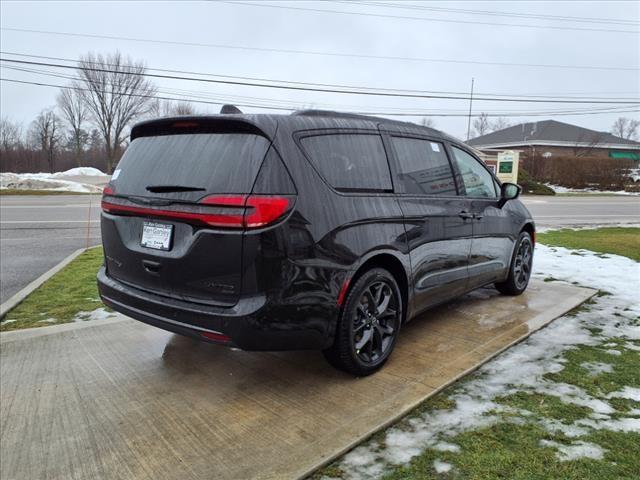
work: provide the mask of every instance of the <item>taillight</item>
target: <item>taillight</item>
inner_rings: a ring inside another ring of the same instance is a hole
[[[247,198],[246,204],[249,210],[245,217],[245,226],[248,228],[258,228],[270,224],[282,216],[289,209],[290,203],[289,198],[283,197],[261,196],[254,195]],[[250,210],[252,207],[253,211]]]
[[[115,214],[134,214],[151,217],[169,218],[211,226],[229,228],[257,228],[265,226],[277,220],[290,210],[292,203],[292,197],[267,195],[213,195],[206,197],[196,204],[176,203],[160,206],[140,206],[134,202],[125,198],[111,196],[106,192],[102,201],[102,208],[106,213]]]

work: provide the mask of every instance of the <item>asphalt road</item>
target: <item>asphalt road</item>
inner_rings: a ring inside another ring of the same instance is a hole
[[[521,198],[534,217],[537,227],[583,226],[611,224],[640,224],[640,196],[605,196],[594,195],[590,196],[563,196],[545,197],[526,196]]]
[[[0,302],[5,302],[8,298],[77,249],[100,243],[99,218],[99,195],[61,195],[59,196],[0,196]]]
[[[5,300],[77,249],[85,246],[98,244],[100,240],[99,227],[99,196],[76,195],[62,196],[0,196],[0,303]],[[580,226],[584,225],[640,223],[640,197],[624,196],[582,196],[578,197],[524,197],[523,201],[531,211],[539,227]]]

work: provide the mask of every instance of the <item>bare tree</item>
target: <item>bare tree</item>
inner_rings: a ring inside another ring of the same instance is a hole
[[[73,146],[75,158],[77,166],[82,166],[82,154],[87,142],[88,137],[87,132],[82,128],[87,119],[88,114],[87,107],[79,91],[72,88],[63,88],[58,95],[57,99],[57,103],[64,119],[69,126],[70,142]]]
[[[150,101],[148,106],[147,117],[154,118],[164,117],[169,115],[168,110],[169,105],[167,101],[164,101],[156,97]]]
[[[83,100],[92,118],[99,130],[104,140],[107,162],[108,173],[112,172],[115,159],[125,138],[126,130],[136,118],[143,116],[148,112],[156,90],[152,83],[145,78],[145,68],[143,64],[124,57],[117,51],[116,53],[106,55],[89,53],[81,57],[78,63],[78,73],[81,79],[73,84],[81,94]]]
[[[591,155],[595,149],[599,147],[602,142],[602,135],[598,132],[591,134],[581,134],[578,138],[573,148],[573,152],[576,157],[585,157]]]
[[[20,146],[22,137],[22,128],[20,124],[12,122],[7,118],[0,118],[0,148],[6,152],[15,149]]]
[[[56,150],[61,139],[60,124],[59,117],[55,114],[54,110],[52,108],[41,111],[31,125],[30,134],[33,143],[46,157],[50,172],[54,173],[54,163]]]
[[[428,117],[423,117],[420,123],[421,123],[422,126],[430,128],[435,128],[435,122],[432,118]]]
[[[193,115],[197,114],[197,110],[194,107],[192,103],[186,102],[178,102],[173,104],[172,105],[172,115],[184,116],[189,115]]]
[[[487,113],[481,113],[478,117],[474,119],[473,123],[473,127],[475,132],[475,136],[478,137],[489,133],[491,129],[489,119]]]
[[[611,132],[612,134],[621,138],[635,140],[638,135],[638,129],[640,126],[640,120],[635,119],[631,119],[624,117],[619,117],[613,124]]]
[[[148,116],[153,118],[171,116],[177,116],[196,115],[198,112],[191,103],[184,101],[175,102],[156,98],[150,102]]]
[[[497,131],[502,130],[511,126],[511,123],[504,117],[497,117],[492,123],[491,121],[490,129],[493,131]]]

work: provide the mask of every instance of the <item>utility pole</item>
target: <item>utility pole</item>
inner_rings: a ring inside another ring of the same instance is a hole
[[[470,100],[469,113],[468,120],[467,141],[469,140],[470,136],[471,115],[472,111],[473,92],[474,88],[474,78],[472,77],[471,85]]]

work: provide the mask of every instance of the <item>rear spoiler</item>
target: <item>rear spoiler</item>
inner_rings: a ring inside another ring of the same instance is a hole
[[[140,137],[181,134],[216,133],[248,133],[262,136],[271,140],[269,135],[256,125],[247,119],[240,117],[230,116],[225,114],[218,116],[185,116],[165,118],[146,121],[137,124],[132,128],[130,137],[131,141]]]

